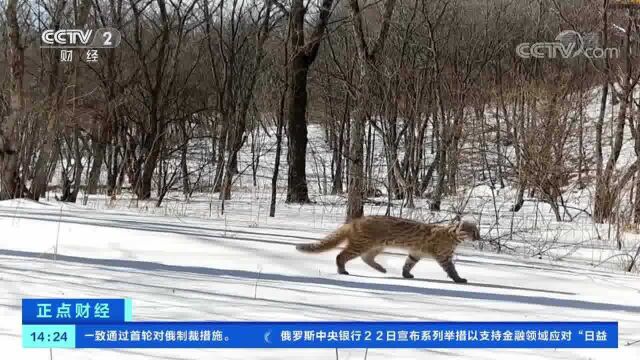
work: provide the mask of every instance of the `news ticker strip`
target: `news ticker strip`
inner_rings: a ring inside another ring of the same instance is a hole
[[[132,301],[128,299],[22,299],[23,348],[618,348],[618,322],[613,322],[162,322],[132,321]]]
[[[414,322],[130,322],[125,324],[77,325],[23,325],[23,348],[618,348],[618,324],[613,322]]]

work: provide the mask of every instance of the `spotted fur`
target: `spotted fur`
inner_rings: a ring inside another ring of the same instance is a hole
[[[336,247],[346,241],[347,245],[338,255],[336,259],[338,273],[348,275],[344,265],[349,261],[360,256],[366,264],[381,272],[386,274],[386,269],[374,260],[385,248],[400,248],[408,251],[408,256],[403,267],[403,278],[413,278],[411,271],[418,261],[424,257],[431,257],[435,259],[451,279],[458,283],[467,283],[466,279],[460,277],[456,270],[452,260],[455,248],[466,239],[479,240],[480,236],[478,228],[474,222],[464,221],[452,225],[432,224],[427,224],[411,220],[394,217],[382,216],[368,216],[356,219],[349,223],[343,225],[320,242],[296,245],[297,249],[302,252],[315,253],[327,251]]]

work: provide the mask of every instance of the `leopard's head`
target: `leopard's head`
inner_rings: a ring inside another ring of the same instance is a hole
[[[459,234],[467,239],[474,241],[481,240],[479,229],[475,223],[471,221],[466,220],[460,222],[457,227],[457,231]]]

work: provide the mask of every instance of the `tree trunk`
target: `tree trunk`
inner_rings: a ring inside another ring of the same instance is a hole
[[[430,205],[430,211],[439,211],[441,208],[442,197],[443,197],[445,186],[445,178],[447,153],[445,148],[444,141],[440,140],[440,147],[438,157],[437,169],[438,175],[434,193]]]
[[[58,141],[57,130],[57,113],[60,112],[60,102],[54,100],[49,116],[44,142],[34,168],[34,177],[31,192],[32,199],[37,201],[46,194],[50,174],[49,170],[52,165],[58,162],[58,154],[55,150]],[[54,97],[58,98],[59,96],[56,90]]]
[[[277,188],[277,184],[279,173],[280,160],[282,147],[282,139],[284,123],[284,107],[286,92],[286,88],[280,100],[280,106],[277,124],[276,139],[276,148],[274,170],[272,178],[272,186],[271,197],[270,210],[269,217],[275,217],[276,206]]]
[[[525,171],[523,161],[521,154],[521,149],[524,139],[520,137],[520,133],[524,133],[525,111],[527,111],[527,107],[525,101],[524,92],[520,98],[520,115],[516,117],[516,107],[518,102],[514,104],[512,133],[514,148],[515,162],[517,169],[516,169],[518,176],[518,191],[514,205],[509,209],[514,212],[518,212],[524,204],[524,192],[525,194],[527,184]],[[521,132],[519,126],[523,127]]]
[[[367,131],[367,135],[365,159],[365,177],[366,181],[365,188],[365,196],[375,196],[375,187],[372,181],[373,167],[373,150],[375,146],[375,138],[373,138],[373,134],[371,122],[368,122]]]
[[[335,147],[333,156],[335,165],[333,179],[332,189],[331,194],[335,195],[343,193],[343,155],[344,143],[345,127],[348,122],[348,118],[343,118],[340,123],[340,127],[337,142]],[[347,97],[347,108],[349,102]]]
[[[180,152],[181,154],[181,158],[180,163],[182,175],[183,189],[183,194],[188,197],[191,193],[191,186],[189,177],[189,173],[187,164],[188,148],[189,150],[188,143],[189,140],[187,132],[187,124],[183,121],[180,126],[182,145]]]
[[[447,122],[441,102],[440,104],[441,116],[439,120],[438,137],[438,147],[436,150],[438,153],[437,158],[438,156],[437,171],[438,175],[434,193],[430,205],[430,211],[439,211],[441,208],[441,204],[446,184],[445,181],[446,175],[448,136]]]
[[[24,66],[24,48],[22,44],[17,12],[18,0],[8,0],[6,12],[9,43],[7,55],[10,69],[9,76],[9,112],[6,120],[0,123],[0,199],[8,199],[22,196],[21,183],[18,172],[18,152],[17,145],[19,120],[22,115],[24,100],[23,84]]]
[[[106,149],[106,145],[100,141],[94,141],[92,145],[94,156],[94,160],[91,167],[87,187],[87,193],[92,195],[97,193],[97,190],[101,173],[102,166],[104,162],[105,153]]]
[[[225,166],[225,149],[228,142],[229,130],[227,126],[220,126],[218,142],[216,171],[214,181],[214,185],[213,192],[221,192]]]
[[[622,147],[622,142],[627,109],[628,107],[628,100],[627,96],[622,96],[614,138],[613,149],[603,173],[596,181],[596,187],[594,203],[593,217],[595,222],[601,223],[611,217],[614,205],[618,194],[612,191],[613,184],[610,182]]]
[[[146,200],[151,197],[151,193],[153,176],[161,150],[162,137],[158,135],[154,131],[145,136],[143,143],[143,154],[148,154],[141,165],[141,173],[137,179],[136,194],[139,200]]]
[[[501,188],[505,187],[503,176],[502,163],[503,156],[502,143],[502,135],[500,119],[499,112],[496,105],[496,129],[497,127],[496,136],[496,152],[497,160],[496,158],[497,164],[497,180]],[[505,109],[504,113],[505,119],[508,115],[507,113]]]
[[[252,133],[252,145],[251,143],[252,161],[251,165],[252,167],[252,173],[253,187],[257,189],[257,172],[259,167],[260,157],[259,149],[260,147],[260,128],[258,125]]]
[[[364,144],[366,116],[362,105],[357,105],[357,116],[353,123],[351,134],[351,139],[349,173],[349,186],[346,221],[349,221],[356,218],[362,217],[363,213],[364,177]],[[364,101],[364,99],[359,100]]]
[[[349,192],[348,197],[346,220],[349,220],[363,216],[364,168],[364,153],[365,129],[369,97],[369,89],[373,81],[372,77],[374,73],[368,68],[377,66],[377,61],[383,50],[388,34],[391,18],[396,4],[396,0],[386,0],[384,7],[384,13],[377,38],[371,47],[367,44],[362,13],[357,0],[350,0],[349,4],[351,12],[353,30],[356,38],[359,67],[360,67],[359,92],[356,101],[355,115],[351,135]]]
[[[286,201],[289,203],[309,203],[308,188],[306,178],[306,167],[307,133],[306,106],[307,108],[307,79],[308,69],[310,64],[307,64],[304,56],[300,55],[294,55],[291,66],[291,72],[289,89],[290,89],[288,112],[288,162],[289,166],[288,175],[288,188]]]
[[[237,152],[229,151],[229,157],[227,161],[223,183],[223,187],[219,197],[222,200],[231,200],[231,194],[232,182],[234,177],[237,173]]]
[[[117,183],[117,179],[119,174],[118,153],[118,148],[115,143],[110,150],[109,148],[108,161],[108,165],[107,188],[107,194],[110,196],[115,194]]]
[[[84,168],[82,164],[82,160],[83,156],[82,152],[80,148],[80,132],[77,125],[74,130],[74,153],[75,157],[74,162],[74,178],[73,183],[74,187],[70,195],[69,202],[76,203],[77,199],[81,185],[82,173]]]
[[[448,194],[456,194],[457,190],[457,178],[459,154],[458,147],[462,134],[462,130],[464,114],[464,109],[461,109],[459,114],[455,118],[449,141],[447,154],[449,158],[448,171]],[[465,100],[461,100],[457,103],[463,104]]]
[[[328,21],[332,11],[333,0],[323,0],[319,7],[319,11],[315,26],[308,42],[305,42],[305,15],[307,10],[303,0],[293,0],[289,14],[289,38],[292,51],[292,58],[289,64],[288,105],[287,127],[288,135],[288,160],[289,164],[287,198],[287,203],[309,203],[309,199],[306,178],[307,118],[306,120],[307,97],[307,87],[308,75],[310,67],[315,60],[318,54],[320,43],[327,27]]]
[[[640,171],[636,173],[635,180],[635,190],[634,209],[634,218],[633,220],[634,224],[640,224]]]

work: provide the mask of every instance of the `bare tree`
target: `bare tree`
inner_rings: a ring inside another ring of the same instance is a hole
[[[287,202],[298,203],[304,203],[309,202],[308,189],[306,178],[307,120],[307,111],[308,95],[307,86],[309,70],[318,55],[319,47],[328,23],[334,0],[323,0],[319,8],[316,24],[311,33],[308,40],[305,40],[305,17],[307,10],[303,0],[293,0],[289,14],[289,35],[291,50],[291,57],[290,61],[287,109],[288,153],[288,161],[289,165],[288,176]]]
[[[594,202],[593,217],[596,222],[602,222],[610,218],[615,204],[622,189],[626,184],[640,168],[640,160],[636,160],[617,180],[613,181],[614,174],[622,149],[625,124],[627,124],[634,91],[640,80],[640,70],[633,65],[637,63],[637,56],[633,56],[637,48],[637,44],[632,37],[639,32],[634,8],[629,8],[623,19],[626,23],[622,39],[622,58],[618,68],[612,66],[606,74],[612,84],[619,84],[619,90],[612,88],[615,92],[615,98],[619,100],[619,109],[615,123],[614,134],[610,154],[605,166],[602,166],[601,118],[599,118],[597,150],[599,164],[597,170],[601,173],[597,176]],[[640,157],[640,136],[636,136],[636,153]],[[606,93],[603,92],[602,101],[606,103]],[[605,15],[604,21],[605,25],[609,22]],[[605,13],[607,9],[608,2],[605,1]],[[640,211],[640,201],[637,207]]]
[[[349,4],[351,12],[353,30],[356,42],[359,66],[359,88],[355,101],[354,117],[352,124],[349,166],[350,172],[349,190],[346,216],[347,221],[363,216],[363,200],[365,188],[364,175],[364,154],[365,126],[370,116],[367,112],[369,92],[378,70],[377,68],[389,33],[390,23],[397,0],[388,0],[384,3],[384,7],[380,29],[377,38],[372,44],[368,44],[362,11],[357,0],[350,0]]]
[[[2,122],[0,128],[0,200],[22,196],[21,181],[18,174],[18,153],[17,144],[19,119],[23,115],[24,101],[23,79],[25,66],[24,57],[24,48],[21,37],[20,27],[18,21],[18,0],[8,0],[6,11],[9,43],[8,52],[10,75],[10,98],[7,117]]]

